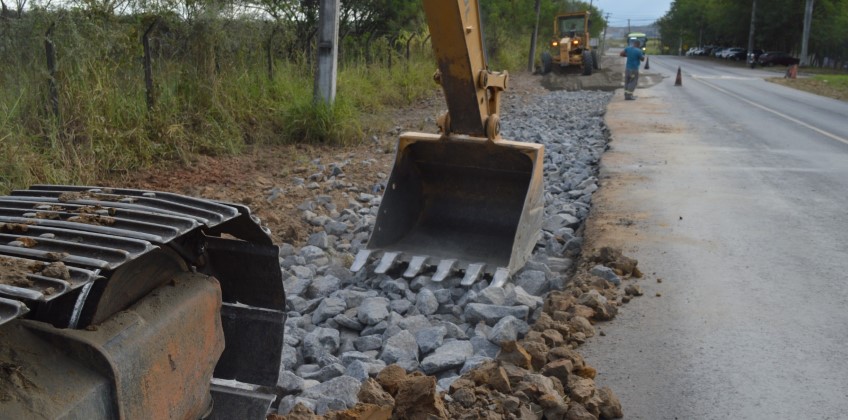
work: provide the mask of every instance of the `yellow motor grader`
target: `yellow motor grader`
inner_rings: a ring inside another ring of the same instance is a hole
[[[599,68],[599,63],[597,53],[591,46],[590,25],[590,11],[558,14],[554,20],[554,38],[550,41],[551,52],[545,50],[541,55],[542,73],[546,74],[552,71],[563,72],[569,68],[581,69],[583,75],[591,75],[593,71]]]

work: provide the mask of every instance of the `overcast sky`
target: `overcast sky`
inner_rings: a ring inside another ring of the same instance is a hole
[[[651,23],[662,16],[669,10],[672,0],[644,0],[640,1],[632,0],[593,0],[593,4],[604,12],[610,14],[609,22],[610,26],[619,27],[627,26],[627,19],[631,19],[631,25],[646,25]]]

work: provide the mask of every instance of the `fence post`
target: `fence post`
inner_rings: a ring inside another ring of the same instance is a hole
[[[410,45],[411,41],[415,38],[417,34],[414,33],[410,35],[409,38],[406,43],[406,60],[409,61],[410,57]]]
[[[389,38],[388,47],[388,68],[391,69],[393,64],[392,57],[394,51],[395,45],[395,43],[398,37],[397,35],[394,35]]]
[[[155,98],[152,69],[152,63],[149,39],[150,34],[159,21],[158,16],[148,27],[144,33],[142,38],[143,52],[143,60],[144,74],[146,93],[146,102],[148,111],[152,111],[155,105]]]
[[[48,81],[49,85],[49,89],[48,93],[49,97],[50,108],[58,124],[60,120],[58,89],[55,76],[57,71],[56,66],[56,58],[54,45],[50,37],[55,26],[55,22],[50,24],[49,28],[45,34],[45,47],[48,73],[49,77]]]
[[[278,24],[274,23],[272,30],[267,40],[266,50],[267,56],[267,71],[269,80],[273,80],[273,39],[277,31],[277,25]]]

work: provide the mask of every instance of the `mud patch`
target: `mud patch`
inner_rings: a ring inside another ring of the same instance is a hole
[[[21,259],[8,258],[0,256],[0,284],[18,287],[31,287],[34,282],[26,277],[28,275],[40,272],[44,268],[44,264],[39,262]]]

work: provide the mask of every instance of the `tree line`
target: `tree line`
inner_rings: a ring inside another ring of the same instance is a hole
[[[658,21],[665,45],[703,46],[707,45],[747,47],[752,13],[753,0],[674,0],[668,12]],[[807,0],[758,0],[754,19],[755,28],[754,49],[785,51],[799,56],[801,49],[805,5]],[[848,58],[848,0],[815,0],[809,42],[810,62],[815,65],[842,66]]]

